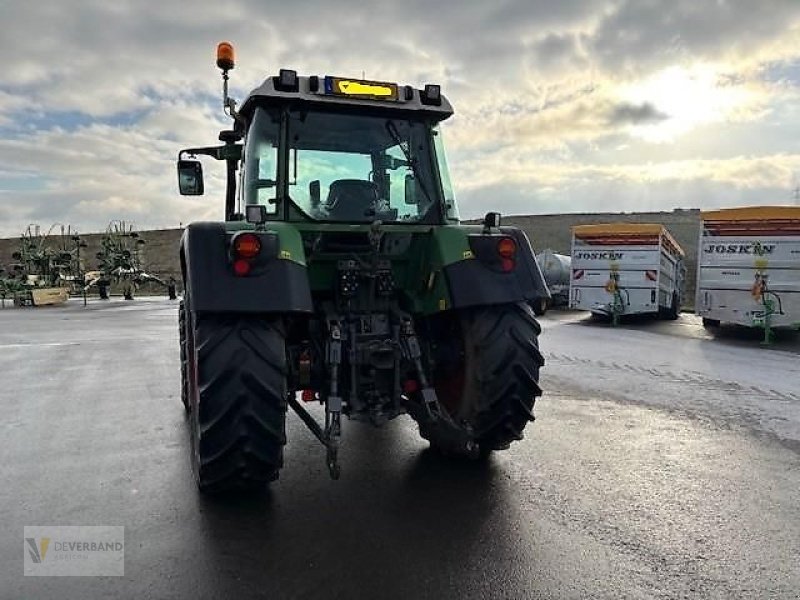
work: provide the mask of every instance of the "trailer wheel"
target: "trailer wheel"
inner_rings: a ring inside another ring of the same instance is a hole
[[[705,329],[715,329],[720,327],[720,321],[716,319],[702,318],[702,324]]]
[[[481,454],[508,448],[511,442],[522,439],[525,426],[534,419],[532,411],[536,398],[542,394],[538,382],[540,369],[545,361],[538,347],[538,339],[541,329],[527,303],[491,306],[461,311],[443,332],[432,380],[438,398],[456,423],[468,429]],[[433,447],[446,447],[433,431],[420,424],[421,435],[430,441]]]
[[[283,462],[283,447],[286,443],[285,420],[287,405],[287,371],[283,325],[280,321],[252,316],[228,315],[204,315],[200,317],[187,310],[185,318],[190,322],[187,348],[193,469],[198,486],[204,492],[219,492],[262,489],[267,483],[276,479]]]
[[[673,293],[672,298],[671,304],[666,314],[666,318],[670,320],[677,320],[680,315],[680,303],[679,298],[677,293]]]
[[[548,309],[550,304],[547,298],[542,297],[534,300],[530,303],[534,313],[537,316],[541,316],[545,315]]]

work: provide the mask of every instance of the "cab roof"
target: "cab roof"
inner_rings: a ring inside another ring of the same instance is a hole
[[[423,91],[407,85],[401,86],[393,83],[368,81],[328,76],[297,76],[296,87],[293,91],[285,86],[281,86],[279,76],[273,76],[267,78],[262,84],[250,92],[243,102],[239,112],[249,118],[257,105],[284,104],[289,101],[324,107],[358,107],[380,111],[394,111],[406,113],[416,113],[427,116],[439,121],[449,118],[453,113],[453,108],[445,96],[440,94],[440,104],[425,103]],[[331,81],[370,86],[387,86],[394,90],[393,98],[385,99],[335,93],[331,88]]]

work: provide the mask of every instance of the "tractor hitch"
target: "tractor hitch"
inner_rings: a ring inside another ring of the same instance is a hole
[[[312,433],[326,449],[326,462],[331,478],[335,480],[339,479],[341,471],[338,461],[339,440],[341,433],[341,423],[340,419],[341,411],[333,411],[329,407],[326,411],[326,426],[323,428],[305,408],[297,400],[294,393],[289,393],[288,398],[289,405]]]

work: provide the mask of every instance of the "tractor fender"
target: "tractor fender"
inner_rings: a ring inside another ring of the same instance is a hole
[[[467,235],[471,256],[445,266],[444,271],[448,284],[453,308],[458,308],[524,302],[552,298],[536,260],[529,240],[525,232],[516,227],[501,227],[499,233],[472,233]],[[518,246],[513,269],[507,272],[500,268],[501,260],[497,252],[497,243],[503,237],[512,237]]]
[[[184,287],[190,303],[188,310],[199,312],[228,312],[251,313],[291,312],[310,313],[313,309],[305,264],[284,256],[289,253],[279,251],[281,247],[280,233],[272,231],[254,231],[262,240],[262,252],[257,267],[245,276],[238,276],[234,273],[230,247],[232,233],[227,232],[223,223],[213,222],[197,222],[187,226],[181,238],[180,255]]]

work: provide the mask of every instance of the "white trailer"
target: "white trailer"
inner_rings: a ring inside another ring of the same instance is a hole
[[[656,313],[665,318],[677,319],[683,298],[685,279],[684,251],[665,228],[659,224],[625,223],[577,225],[572,230],[572,270],[570,284],[570,308],[589,311],[616,319],[622,315]]]
[[[716,210],[701,213],[701,227],[698,251],[697,289],[695,307],[705,326],[712,327],[724,322],[765,329],[765,341],[769,341],[769,329],[775,327],[800,326],[800,206],[763,206]]]

